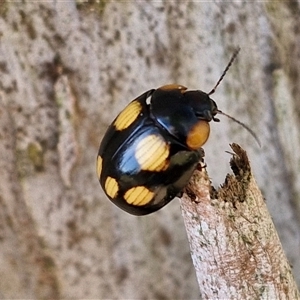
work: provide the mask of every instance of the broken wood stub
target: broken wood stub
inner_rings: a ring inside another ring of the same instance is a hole
[[[284,253],[274,225],[268,211],[263,197],[253,176],[247,154],[238,144],[232,144],[233,155],[230,162],[234,175],[227,175],[224,184],[216,191],[212,186],[206,170],[196,170],[186,189],[189,193],[184,193],[181,199],[182,212],[190,245],[191,253],[201,293],[202,299],[221,298],[248,299],[299,299],[299,293],[289,264]]]

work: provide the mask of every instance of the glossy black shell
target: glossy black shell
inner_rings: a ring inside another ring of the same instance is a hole
[[[149,90],[134,100],[140,104],[140,110],[138,115],[130,125],[122,130],[118,130],[115,124],[116,120],[110,125],[101,142],[98,154],[98,158],[101,162],[98,173],[100,183],[104,191],[112,202],[128,213],[136,215],[145,215],[156,211],[164,206],[180,193],[187,183],[201,158],[201,149],[193,150],[189,149],[186,144],[186,138],[192,127],[201,119],[210,122],[217,113],[217,107],[214,101],[205,93],[201,91],[187,91],[183,86],[171,85],[170,88],[162,88]],[[148,136],[155,137],[168,149],[165,166],[154,170],[146,170],[136,158],[137,145]],[[142,186],[152,197],[144,205],[131,203],[125,200],[126,191]],[[108,192],[107,178],[113,179],[113,184],[108,188],[114,192]]]

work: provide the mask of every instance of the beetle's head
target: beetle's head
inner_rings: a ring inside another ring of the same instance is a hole
[[[185,94],[187,100],[190,106],[193,110],[196,116],[199,120],[204,120],[208,122],[212,120],[218,122],[219,122],[219,119],[215,117],[216,115],[219,111],[217,105],[215,101],[209,97],[209,94],[199,90],[195,90],[197,91],[187,91]]]
[[[213,120],[213,121],[217,122],[221,121],[219,119],[215,117],[219,111],[219,110],[215,101],[209,97],[209,95],[207,95],[208,97],[209,109],[210,110],[205,110],[206,118],[209,121]]]
[[[195,93],[195,97],[191,97],[192,106],[196,115],[198,119],[203,120],[209,122],[212,120],[216,122],[217,122],[221,121],[216,117],[217,113],[225,116],[237,123],[243,127],[250,132],[251,135],[255,138],[260,146],[260,142],[253,130],[246,125],[240,121],[229,115],[218,109],[217,105],[215,101],[209,97],[209,94],[207,94],[201,91],[192,91],[189,93]]]

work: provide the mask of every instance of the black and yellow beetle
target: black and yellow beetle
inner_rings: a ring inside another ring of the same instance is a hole
[[[209,121],[220,121],[215,117],[217,113],[223,114],[217,107],[216,103],[210,97],[224,76],[237,54],[237,50],[213,90],[208,94],[199,90],[188,90],[184,86],[176,84],[165,85],[157,89],[152,89],[144,93],[131,102],[116,118],[108,129],[101,143],[97,159],[97,173],[101,186],[110,200],[126,212],[136,215],[145,215],[158,210],[164,206],[183,190],[202,157],[201,147],[207,141],[210,131]]]

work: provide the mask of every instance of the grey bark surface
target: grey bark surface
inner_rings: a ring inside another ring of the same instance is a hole
[[[205,148],[208,171],[215,186],[222,183],[228,170],[228,143],[237,142],[247,151],[252,162],[253,172],[262,191],[298,283],[300,283],[300,230],[299,129],[300,117],[299,102],[300,88],[298,82],[300,68],[299,2],[231,3],[218,3],[191,1],[159,2],[108,1],[87,4],[71,1],[31,1],[20,3],[0,2],[0,160],[2,175],[0,179],[0,298],[34,298],[195,299],[200,297],[178,201],[174,200],[165,208],[155,214],[141,218],[128,215],[113,206],[105,197],[98,183],[95,168],[96,155],[101,138],[110,122],[129,101],[149,89],[173,82],[208,92],[218,79],[235,48],[240,45],[241,51],[238,58],[213,96],[219,108],[251,126],[263,143],[260,149],[246,131],[222,117],[221,123],[212,124],[211,136]]]

